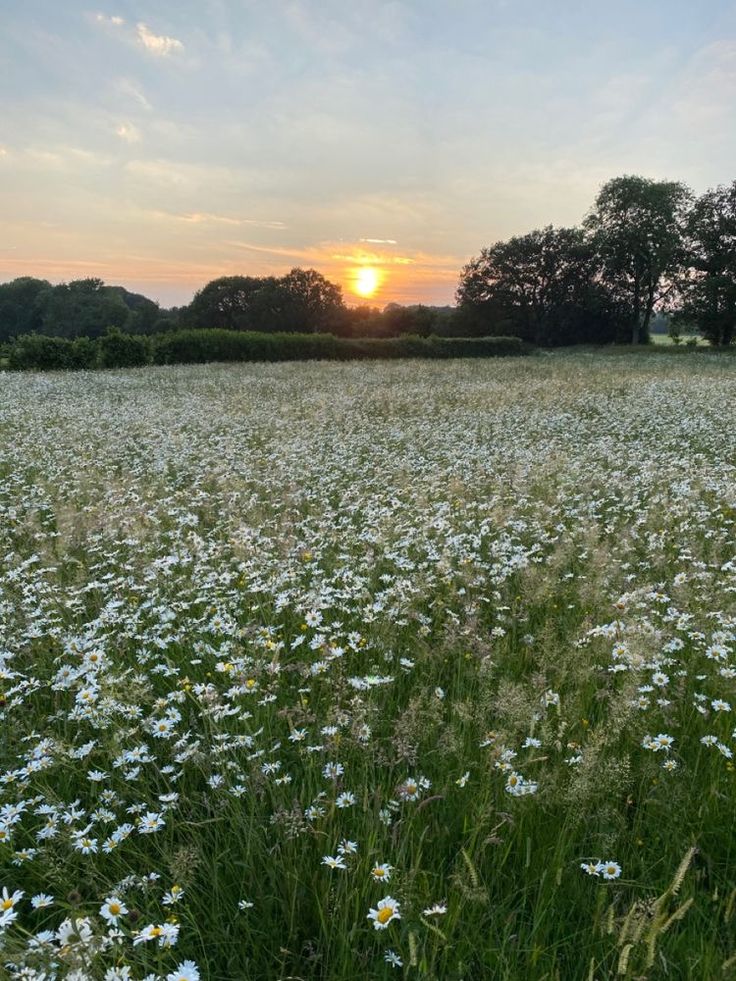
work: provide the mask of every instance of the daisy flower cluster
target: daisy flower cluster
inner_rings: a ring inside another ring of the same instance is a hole
[[[33,981],[197,981],[207,979],[386,977],[420,969],[432,977],[587,977],[590,971],[615,973],[615,937],[632,890],[663,889],[687,848],[708,839],[709,868],[686,875],[682,891],[692,903],[663,935],[685,974],[721,977],[733,873],[726,859],[736,743],[736,430],[723,410],[736,396],[731,366],[695,352],[689,358],[570,354],[494,362],[206,365],[83,374],[0,375],[0,974]],[[698,926],[698,958],[689,963],[681,937]]]

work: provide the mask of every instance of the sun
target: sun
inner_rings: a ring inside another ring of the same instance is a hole
[[[353,289],[359,295],[366,298],[371,296],[377,291],[380,281],[380,276],[379,272],[375,267],[369,266],[362,266],[355,271]]]

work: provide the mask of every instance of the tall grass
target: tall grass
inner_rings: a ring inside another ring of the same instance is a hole
[[[499,361],[165,367],[111,374],[3,375],[0,390],[0,615],[3,731],[0,746],[0,857],[6,894],[2,958],[9,977],[241,981],[381,978],[484,979],[728,978],[736,969],[733,808],[736,434],[724,409],[736,395],[733,363],[693,353],[692,358],[570,354]],[[391,897],[384,929],[374,927],[380,901]],[[115,902],[128,910],[111,924]]]

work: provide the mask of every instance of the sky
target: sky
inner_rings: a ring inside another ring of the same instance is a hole
[[[208,281],[220,275],[281,275],[294,266],[314,267],[342,286],[348,303],[364,302],[358,291],[376,287],[370,303],[452,303],[462,265],[490,243],[549,224],[578,224],[606,179],[625,173],[686,181],[697,193],[736,177],[736,0],[403,0],[115,0],[95,6],[95,0],[0,0],[0,281],[31,274],[57,282],[93,275],[144,293],[168,306],[185,303]]]

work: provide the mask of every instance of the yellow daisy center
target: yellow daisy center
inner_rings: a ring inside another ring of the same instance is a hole
[[[384,907],[378,911],[377,919],[379,923],[386,924],[392,917],[394,911],[392,907],[388,906]]]

